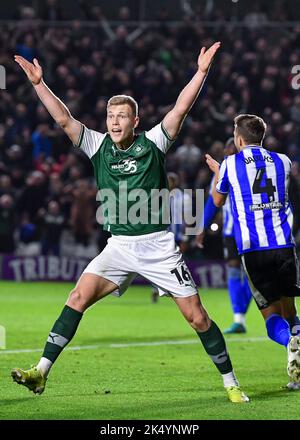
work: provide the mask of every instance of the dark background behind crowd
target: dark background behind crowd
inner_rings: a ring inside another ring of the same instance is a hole
[[[224,144],[232,134],[234,116],[243,112],[259,114],[268,124],[265,147],[288,155],[292,162],[292,182],[291,191],[295,214],[294,233],[298,235],[300,202],[300,93],[292,67],[300,64],[300,9],[297,1],[262,1],[258,2],[205,0],[201,1],[116,1],[112,2],[90,1],[19,1],[14,0],[1,12],[0,63],[6,70],[6,90],[0,90],[0,252],[22,255],[49,254],[94,256],[105,244],[107,235],[96,221],[96,190],[91,163],[78,149],[74,148],[40,102],[25,75],[12,58],[16,53],[31,61],[35,56],[43,67],[45,81],[69,108],[72,114],[89,128],[105,132],[106,100],[114,94],[129,94],[138,101],[140,108],[140,130],[149,129],[161,120],[174,103],[179,92],[196,71],[199,49],[221,40],[222,46],[200,96],[186,120],[181,133],[167,156],[167,170],[178,173],[181,188],[204,188],[207,194],[212,176],[205,163],[205,153],[209,153],[218,160],[222,161]],[[205,250],[199,250],[191,237],[187,253],[194,258],[222,258],[221,217],[220,212],[215,220],[220,229],[207,232]]]

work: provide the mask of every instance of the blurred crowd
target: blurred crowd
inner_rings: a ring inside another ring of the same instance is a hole
[[[18,54],[30,61],[36,56],[43,67],[45,81],[54,92],[68,107],[73,115],[91,129],[105,132],[106,107],[107,99],[116,94],[129,94],[138,101],[141,121],[139,130],[149,129],[161,120],[174,103],[180,91],[193,75],[197,67],[197,59],[201,46],[209,46],[215,41],[222,41],[222,46],[199,97],[184,124],[181,133],[167,157],[167,170],[178,174],[181,188],[204,188],[207,192],[212,177],[205,163],[205,153],[209,152],[218,161],[222,160],[224,143],[233,133],[233,118],[240,113],[254,113],[264,118],[268,126],[264,144],[266,148],[286,153],[292,161],[294,210],[296,215],[295,234],[299,231],[300,143],[300,92],[292,87],[293,81],[292,67],[300,64],[300,26],[280,27],[263,26],[270,17],[258,10],[243,19],[243,27],[221,22],[222,11],[213,11],[208,19],[217,21],[214,27],[204,26],[199,15],[186,14],[180,23],[168,24],[161,19],[156,25],[144,23],[134,27],[130,24],[131,10],[127,7],[121,8],[119,17],[124,24],[112,26],[99,7],[82,8],[82,19],[91,20],[96,25],[88,26],[77,20],[57,27],[51,21],[62,19],[59,2],[49,1],[51,8],[44,11],[44,16],[37,16],[35,10],[27,6],[19,11],[20,25],[3,24],[0,37],[0,64],[6,67],[6,90],[1,90],[0,113],[0,252],[26,254],[36,253],[74,255],[74,250],[79,254],[95,254],[103,248],[107,236],[96,222],[96,191],[92,167],[88,159],[73,146],[39,101],[33,88],[20,68],[13,60],[13,55]],[[274,7],[272,19],[287,20],[284,9]],[[37,18],[50,20],[47,25],[41,23]]]

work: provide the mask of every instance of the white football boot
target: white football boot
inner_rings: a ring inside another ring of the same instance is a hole
[[[300,383],[300,338],[297,336],[292,336],[289,341],[287,348],[288,354],[288,358],[287,371],[288,375],[291,380],[291,383],[296,383],[296,384]]]

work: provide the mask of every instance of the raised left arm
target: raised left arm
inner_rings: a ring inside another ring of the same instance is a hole
[[[207,75],[215,54],[219,48],[221,43],[216,41],[206,52],[206,47],[202,47],[198,59],[198,69],[197,71],[191,80],[180,93],[173,109],[167,114],[163,120],[163,125],[169,136],[173,139],[177,136],[181,128],[183,122],[188,113],[198,96]]]

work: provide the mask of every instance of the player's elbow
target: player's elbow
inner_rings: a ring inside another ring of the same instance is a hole
[[[214,205],[218,208],[219,208],[223,206],[226,200],[223,196],[218,193],[217,193],[213,195],[213,199]]]
[[[73,119],[71,114],[69,110],[65,107],[63,108],[62,108],[60,112],[56,115],[55,120],[58,125],[63,129],[65,130],[66,129],[71,125]]]
[[[217,208],[220,208],[225,204],[221,201],[217,200],[215,201],[214,199],[214,203]]]
[[[56,123],[64,130],[68,127],[68,123],[69,125],[71,119],[69,115],[65,115],[62,117],[56,118]]]

